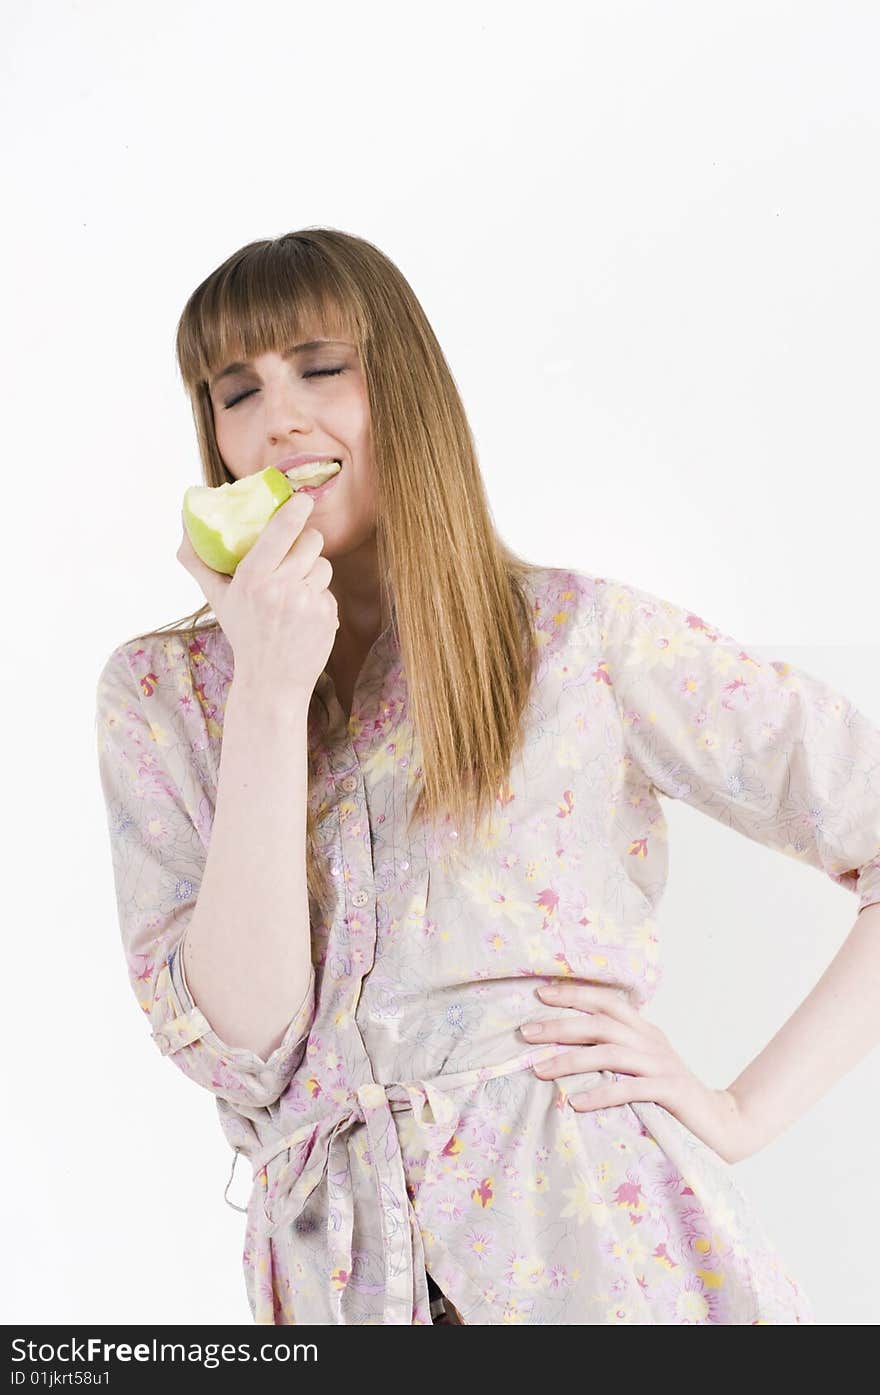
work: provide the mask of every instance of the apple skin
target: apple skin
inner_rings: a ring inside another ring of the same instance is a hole
[[[295,493],[291,483],[282,472],[271,466],[254,475],[220,486],[192,486],[185,491],[182,509],[183,522],[193,548],[201,560],[215,571],[232,576],[241,560],[248,552],[271,517]],[[235,538],[231,547],[224,545],[222,533],[193,511],[193,505],[203,504],[208,489],[217,497],[211,500],[212,507],[219,503],[227,517],[224,521],[225,530]],[[236,515],[247,512],[247,523],[236,532]]]

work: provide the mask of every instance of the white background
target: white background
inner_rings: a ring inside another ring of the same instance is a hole
[[[394,260],[414,287],[446,352],[473,426],[496,521],[505,539],[531,559],[625,579],[693,609],[764,656],[789,659],[823,676],[880,721],[880,638],[877,619],[878,425],[880,18],[870,3],[461,3],[153,3],[147,7],[57,0],[6,14],[2,62],[3,288],[5,678],[2,687],[6,800],[3,1023],[5,1096],[3,1313],[5,1322],[251,1323],[240,1263],[244,1218],[222,1202],[231,1159],[210,1098],[157,1053],[128,984],[118,931],[93,725],[95,685],[103,661],[121,640],[194,610],[204,597],[176,560],[183,488],[201,482],[192,418],[172,354],[177,319],[193,287],[245,241],[326,225],[370,239]],[[857,909],[851,893],[669,801],[671,876],[662,909],[666,979],[650,1011],[698,1075],[727,1085],[794,1010],[845,937]],[[880,1064],[876,1051],[735,1175],[824,1323],[875,1324],[880,1318],[876,1190]],[[243,1202],[247,1180],[240,1165],[230,1194]]]

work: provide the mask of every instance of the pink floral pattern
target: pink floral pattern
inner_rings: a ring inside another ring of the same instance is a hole
[[[662,975],[657,908],[667,876],[666,829],[660,796],[683,799],[738,832],[797,859],[855,893],[860,907],[880,901],[880,732],[842,695],[815,676],[782,662],[764,663],[700,616],[622,581],[547,566],[528,582],[541,657],[524,724],[524,743],[473,846],[447,820],[406,831],[421,776],[419,743],[408,713],[407,686],[392,626],[378,638],[362,668],[347,723],[326,672],[317,684],[327,712],[308,723],[319,778],[310,796],[336,891],[326,920],[312,907],[312,975],[307,994],[269,1060],[222,1041],[191,997],[177,950],[199,890],[211,830],[232,654],[222,630],[187,641],[170,635],[114,649],[98,678],[96,727],[122,938],[131,984],[160,1052],[213,1095],[227,1142],[253,1173],[242,1257],[248,1300],[256,1324],[430,1324],[427,1269],[469,1324],[790,1324],[815,1322],[810,1303],[784,1265],[723,1160],[662,1107],[648,1102],[578,1113],[567,1098],[614,1074],[604,1070],[542,1082],[530,1067],[565,1047],[524,1048],[520,1023],[575,1011],[541,1004],[536,985],[567,976],[613,985],[638,1008],[649,1002]]]

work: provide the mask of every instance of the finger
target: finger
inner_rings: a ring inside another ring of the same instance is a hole
[[[616,1082],[604,1082],[585,1092],[569,1095],[567,1101],[576,1112],[585,1112],[597,1109],[611,1108],[636,1102],[645,1102],[660,1103],[658,1084],[656,1080],[635,1076]]]
[[[239,569],[244,568],[246,575],[255,579],[257,575],[267,576],[277,569],[290,551],[306,524],[314,506],[314,498],[300,492],[296,492],[279,506],[259,536],[256,542],[239,564]],[[306,571],[314,559],[304,559]]]
[[[541,1079],[554,1079],[560,1076],[570,1075],[588,1071],[611,1070],[635,1075],[648,1076],[658,1073],[653,1059],[648,1055],[639,1051],[603,1043],[560,1053],[551,1059],[537,1063],[531,1068]]]
[[[178,559],[185,568],[196,579],[209,603],[213,609],[215,598],[222,589],[226,589],[231,583],[232,577],[226,576],[207,565],[196,553],[185,527],[177,555]]]
[[[570,1006],[586,1011],[602,1011],[628,1026],[632,1027],[642,1020],[639,1013],[619,990],[609,985],[600,985],[581,982],[558,982],[550,985],[538,987],[537,991],[541,999],[554,1006]]]
[[[202,560],[195,551],[188,533],[184,527],[180,546],[177,554],[183,565],[189,569],[194,570],[200,565],[205,566]]]
[[[552,1041],[561,1043],[607,1041],[627,1045],[635,1045],[643,1041],[644,1033],[638,1030],[645,1025],[640,1019],[635,1027],[626,1026],[618,1019],[601,1012],[593,1012],[571,1017],[530,1021],[522,1024],[520,1029],[523,1036],[530,1042]]]
[[[177,555],[185,566],[188,562],[191,555],[195,555],[185,524],[183,527],[181,541]]]

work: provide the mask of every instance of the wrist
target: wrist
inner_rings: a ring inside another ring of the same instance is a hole
[[[735,1084],[716,1091],[728,1121],[730,1144],[725,1153],[725,1160],[730,1163],[739,1162],[759,1151],[767,1140],[765,1136],[749,1113],[745,1101],[737,1092]]]
[[[243,674],[240,678],[234,678],[226,697],[226,710],[223,716],[223,730],[228,731],[235,727],[243,727],[252,741],[261,732],[271,732],[273,739],[285,739],[286,735],[303,742],[308,726],[308,705],[312,696],[299,690],[280,692],[278,688],[252,681]]]
[[[227,694],[227,707],[247,711],[250,720],[257,721],[264,719],[277,723],[290,722],[306,722],[312,694],[301,688],[286,686],[282,689],[268,681],[246,671],[236,670]]]

